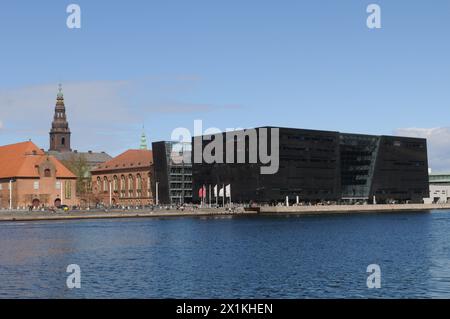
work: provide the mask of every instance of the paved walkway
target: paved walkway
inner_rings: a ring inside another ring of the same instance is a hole
[[[283,206],[269,207],[260,207],[260,213],[264,214],[281,213],[304,214],[309,214],[332,213],[338,214],[359,213],[382,212],[394,212],[417,211],[447,210],[450,210],[450,204],[398,204],[394,205],[341,205],[319,206],[295,206],[287,207]]]
[[[222,216],[245,215],[255,214],[257,212],[244,212],[244,210],[232,212],[221,209],[199,209],[195,210],[187,210],[183,211],[177,210],[156,210],[152,211],[146,210],[122,211],[118,210],[106,211],[93,211],[57,212],[55,213],[49,212],[7,211],[0,211],[0,221],[30,221],[53,220],[66,220],[89,219],[123,218],[134,218],[165,217],[178,217],[201,216]]]
[[[205,209],[187,210],[183,211],[179,210],[169,210],[159,209],[154,211],[146,210],[137,210],[123,211],[119,210],[103,211],[92,211],[58,212],[54,213],[50,212],[6,211],[0,211],[0,222],[5,221],[31,221],[54,220],[102,219],[113,218],[137,218],[166,217],[219,216],[248,216],[258,214],[258,211],[245,211],[241,209],[232,212],[222,209]],[[406,204],[402,205],[343,205],[321,206],[297,206],[287,207],[283,206],[271,207],[260,207],[259,214],[295,214],[299,215],[326,214],[376,213],[379,212],[400,212],[421,211],[444,210],[450,210],[450,204],[441,205],[435,204],[426,205],[422,204]]]

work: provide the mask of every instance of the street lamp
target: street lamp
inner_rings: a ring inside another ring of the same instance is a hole
[[[109,205],[111,209],[112,203],[112,183],[110,179],[109,182]]]
[[[60,203],[61,207],[63,204],[63,186],[64,188],[63,184],[64,186],[63,180],[60,180],[60,201],[61,205]]]
[[[12,210],[12,185],[13,181],[12,178],[9,182],[9,210]]]
[[[159,203],[159,182],[156,182],[156,195],[155,193],[156,197],[156,204],[158,207]]]

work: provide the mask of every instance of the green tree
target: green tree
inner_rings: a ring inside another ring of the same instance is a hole
[[[76,188],[76,192],[78,196],[83,197],[87,195],[90,191],[91,178],[90,173],[90,169],[87,161],[84,155],[80,154],[76,155],[77,154],[72,154],[70,158],[67,160],[62,161],[65,166],[77,177]]]

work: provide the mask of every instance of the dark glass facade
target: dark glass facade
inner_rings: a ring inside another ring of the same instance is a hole
[[[152,144],[153,158],[154,162],[155,180],[158,184],[158,200],[160,204],[180,204],[192,202],[192,166],[190,162],[191,154],[191,143],[185,143],[160,141]]]
[[[371,194],[371,187],[373,179],[377,154],[378,154],[380,138],[376,136],[372,136],[351,134],[340,134],[341,183],[342,199],[355,200],[368,200]]]
[[[373,202],[382,203],[394,201],[420,202],[428,196],[428,165],[426,140],[414,138],[363,135],[301,129],[264,127],[256,129],[259,142],[261,129],[279,129],[279,171],[272,175],[262,175],[260,169],[264,165],[259,159],[256,163],[249,163],[249,148],[248,137],[246,137],[245,149],[240,150],[236,139],[234,143],[235,154],[240,151],[245,152],[246,163],[226,163],[225,154],[222,163],[193,162],[193,202],[199,202],[197,190],[204,186],[211,187],[231,184],[232,201],[238,203],[259,202],[263,203],[284,202],[287,195],[292,203],[298,197],[301,202],[335,201],[333,202],[350,201]],[[200,142],[202,152],[211,140],[204,140]],[[224,152],[228,142],[224,132],[222,136]],[[194,137],[193,143],[202,139],[202,137]],[[270,133],[267,147],[270,151]],[[193,154],[194,160],[196,149],[194,145]],[[212,140],[217,136],[213,135]]]
[[[371,194],[376,197],[377,201],[385,202],[390,200],[420,202],[425,198],[429,197],[427,143],[425,139],[407,138],[403,138],[388,136],[381,136],[378,154],[375,165],[375,170],[372,183]]]

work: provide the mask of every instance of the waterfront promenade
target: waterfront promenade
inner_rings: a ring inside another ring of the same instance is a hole
[[[379,205],[341,205],[295,206],[288,207],[284,206],[277,206],[273,207],[265,206],[260,208],[259,211],[262,214],[284,213],[285,214],[320,214],[327,213],[331,214],[366,213],[389,212],[401,212],[420,211],[443,210],[450,210],[450,204],[393,204],[391,205],[381,204]]]
[[[7,210],[0,211],[0,222],[13,221],[37,221],[95,219],[136,218],[150,218],[200,217],[243,216],[281,214],[303,215],[334,214],[353,214],[401,212],[444,210],[450,210],[450,204],[403,204],[401,205],[340,205],[318,206],[266,206],[255,208],[255,210],[245,210],[242,208],[236,208],[232,210],[220,208],[204,208],[185,210],[174,210],[161,209],[151,210],[147,209],[135,210],[121,210],[117,209],[111,210],[52,212],[7,211]]]
[[[0,222],[9,221],[30,221],[53,220],[68,220],[91,219],[125,218],[155,218],[170,217],[215,216],[252,215],[258,213],[253,211],[247,212],[242,209],[238,209],[233,211],[223,209],[203,208],[205,209],[187,210],[167,210],[163,209],[151,210],[147,209],[133,210],[122,210],[116,209],[112,210],[80,211],[72,211],[64,212],[60,211],[56,212],[43,212],[37,211],[33,212],[23,211],[0,211]]]

